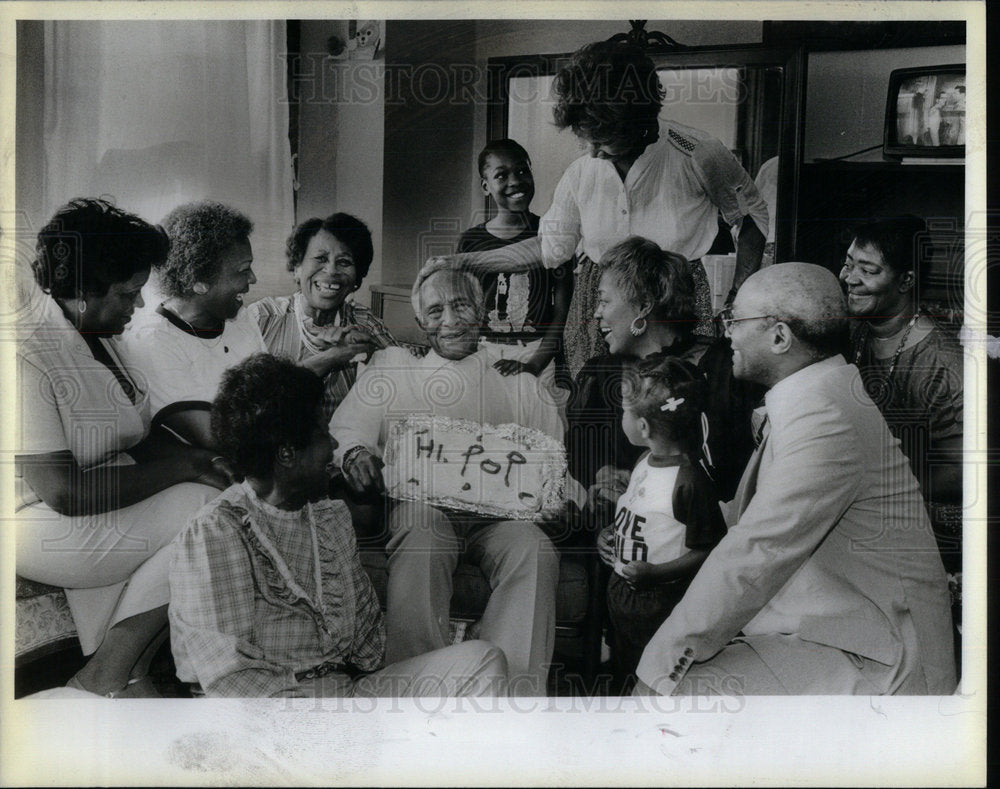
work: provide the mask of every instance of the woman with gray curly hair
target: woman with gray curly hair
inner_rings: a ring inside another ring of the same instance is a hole
[[[256,281],[252,268],[253,258],[249,237],[254,225],[245,215],[219,202],[203,201],[178,206],[163,221],[163,227],[171,242],[170,254],[156,269],[165,300],[136,318],[119,341],[130,372],[143,380],[150,397],[154,419],[195,445],[211,448],[215,447],[209,424],[209,409],[224,371],[254,353],[267,351],[256,323],[242,308],[244,296]]]

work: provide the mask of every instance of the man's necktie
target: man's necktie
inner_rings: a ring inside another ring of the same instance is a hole
[[[768,433],[770,428],[766,407],[762,406],[753,410],[751,414],[751,424],[755,446],[759,447]]]
[[[765,407],[761,406],[751,412],[751,425],[755,444],[757,448],[751,457],[745,470],[735,497],[737,519],[749,504],[756,490],[757,479],[762,455],[761,445],[767,437],[770,431],[769,421]]]

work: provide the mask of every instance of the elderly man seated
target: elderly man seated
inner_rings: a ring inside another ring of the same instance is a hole
[[[507,656],[512,695],[544,695],[548,663],[554,649],[555,601],[559,564],[557,552],[543,532],[531,522],[491,518],[429,506],[418,502],[397,502],[389,507],[389,572],[387,602],[387,655],[390,663],[443,647],[449,642],[449,613],[453,574],[461,556],[480,565],[493,590],[481,621],[480,637],[499,646]],[[352,488],[359,492],[384,491],[381,460],[391,425],[414,414],[441,416],[495,426],[512,422],[562,440],[563,429],[554,401],[540,393],[538,379],[527,374],[505,377],[493,367],[491,355],[477,348],[485,310],[482,290],[475,275],[444,269],[415,284],[412,299],[416,316],[432,350],[420,360],[402,349],[390,347],[376,353],[330,421],[330,430],[339,446],[335,456]]]
[[[738,520],[707,558],[684,597],[647,645],[636,673],[642,682],[636,692],[780,694],[947,694],[956,688],[946,576],[915,477],[879,410],[865,393],[857,368],[838,354],[846,331],[846,306],[836,277],[824,268],[802,263],[773,265],[747,278],[723,321],[732,343],[734,376],[768,386],[760,444],[747,466],[736,495]]]

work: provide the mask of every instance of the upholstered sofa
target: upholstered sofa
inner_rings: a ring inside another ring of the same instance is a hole
[[[65,594],[62,589],[31,581],[18,576],[16,580],[15,635],[15,697],[18,698],[36,691],[63,684],[75,673],[82,663],[83,657],[72,617]]]

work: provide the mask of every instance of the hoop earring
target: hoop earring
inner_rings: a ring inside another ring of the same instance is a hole
[[[631,323],[629,330],[633,336],[638,337],[645,333],[647,329],[647,322],[645,318],[641,316],[637,316]]]
[[[87,309],[87,302],[83,299],[78,300],[78,310],[79,314],[84,314]]]

